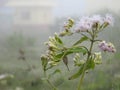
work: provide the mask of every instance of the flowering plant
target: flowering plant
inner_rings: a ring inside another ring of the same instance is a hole
[[[74,55],[73,62],[74,66],[79,68],[77,72],[69,77],[68,79],[71,80],[75,79],[80,77],[80,81],[78,85],[78,90],[80,90],[81,85],[84,78],[86,72],[91,69],[94,69],[96,65],[101,64],[102,62],[101,50],[102,51],[107,52],[112,52],[112,53],[116,52],[116,50],[113,44],[109,42],[108,44],[106,41],[98,39],[98,36],[100,32],[104,30],[107,26],[112,25],[113,27],[113,19],[111,15],[108,14],[104,17],[99,16],[101,15],[95,15],[91,17],[83,17],[79,20],[77,24],[75,24],[74,20],[70,18],[67,21],[64,25],[64,30],[59,34],[55,33],[53,37],[49,37],[49,41],[45,43],[48,47],[48,49],[46,53],[46,54],[41,56],[43,71],[44,69],[45,75],[47,70],[53,68],[53,67],[58,65],[62,60],[67,67],[69,71],[68,65],[69,59],[68,61],[68,56],[72,54]],[[73,34],[77,34],[75,33],[80,34],[80,39],[75,41],[75,43],[74,43],[70,46],[69,47],[65,45],[62,39],[62,37],[69,36],[73,37]],[[93,50],[95,42],[97,44],[101,51],[97,52]],[[88,42],[89,46],[89,47],[85,45],[82,45],[83,42]],[[56,90],[56,89],[53,84],[52,85],[48,79],[47,78],[48,83],[50,83],[52,87]],[[58,70],[54,72],[54,73],[59,71]],[[85,58],[80,58],[83,57]]]

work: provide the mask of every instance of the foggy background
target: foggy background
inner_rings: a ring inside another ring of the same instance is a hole
[[[118,0],[56,0],[56,4],[57,4],[54,10],[55,16],[64,16],[75,15],[79,15],[88,14],[94,12],[98,10],[104,9],[108,9],[113,11],[117,13],[120,12],[120,4],[119,6],[120,1]]]
[[[114,43],[117,51],[115,54],[109,54],[103,55],[103,64],[99,66],[94,70],[86,76],[85,81],[83,86],[84,90],[120,90],[120,38],[120,4],[120,0],[0,0],[0,75],[5,74],[11,74],[15,76],[13,79],[9,79],[0,81],[0,90],[51,90],[49,85],[44,82],[41,78],[44,77],[43,74],[43,70],[42,70],[40,58],[43,53],[45,53],[46,47],[44,44],[48,39],[48,37],[53,35],[55,32],[59,32],[63,29],[63,25],[65,21],[66,21],[68,17],[72,17],[73,19],[78,20],[81,16],[88,15],[101,14],[99,15],[105,16],[106,13],[111,13],[115,20],[115,22],[113,27],[109,27],[105,32],[100,34],[100,38],[105,38],[106,41],[110,41]],[[58,90],[75,90],[76,86],[77,80],[70,82],[67,79],[69,75],[65,68],[66,67],[61,65],[60,68],[62,71],[64,77],[60,76],[56,77],[58,78],[53,79],[53,83],[60,89]],[[68,44],[72,43],[74,39],[78,39],[78,35],[73,38],[69,38],[63,39]],[[71,72],[73,72],[77,69],[71,69]],[[68,66],[73,67],[71,63],[69,63],[70,65]],[[72,62],[72,59],[69,61]]]

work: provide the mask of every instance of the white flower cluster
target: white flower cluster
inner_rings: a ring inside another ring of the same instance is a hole
[[[96,25],[102,26],[103,25],[107,25],[105,26],[109,25],[113,25],[113,17],[111,15],[107,14],[106,15],[105,17],[101,17],[100,15],[95,15],[91,17],[82,17],[78,23],[77,24],[75,30],[75,32],[85,32],[90,30],[94,28],[95,26],[96,28]]]

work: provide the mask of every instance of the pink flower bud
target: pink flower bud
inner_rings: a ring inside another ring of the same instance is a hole
[[[103,42],[100,42],[98,46],[99,46],[100,49],[104,51],[113,52],[113,53],[117,51],[116,50],[113,44],[111,43],[106,43],[105,41],[101,41]]]

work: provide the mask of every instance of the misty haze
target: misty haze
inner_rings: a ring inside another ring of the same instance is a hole
[[[104,38],[108,42],[113,42],[117,52],[113,54],[104,52],[102,53],[103,57],[102,62],[103,64],[98,65],[95,69],[88,71],[83,82],[82,86],[82,90],[120,90],[120,39],[119,41],[120,35],[120,9],[119,0],[0,0],[0,90],[73,90],[77,90],[77,86],[76,86],[79,80],[68,81],[68,77],[74,73],[78,70],[72,63],[74,62],[73,57],[76,54],[73,54],[67,58],[69,61],[68,66],[60,63],[52,69],[50,68],[47,73],[48,75],[47,79],[51,78],[50,79],[50,83],[45,77],[42,64],[41,57],[44,53],[48,53],[47,49],[48,49],[49,45],[48,44],[48,48],[45,43],[50,40],[50,37],[54,36],[54,33],[59,33],[69,28],[67,27],[65,22],[71,18],[73,19],[75,24],[72,28],[76,27],[76,24],[79,24],[80,19],[84,16],[101,15],[103,18],[106,14],[110,14],[114,18],[114,22],[113,26],[109,27],[103,32],[101,32],[99,37],[100,39]],[[68,33],[68,36],[62,38],[65,45],[63,49],[70,46],[73,43],[80,38],[78,34],[72,36],[75,38],[68,37],[74,33]],[[90,43],[85,43],[82,45],[87,45],[88,48]],[[98,51],[99,49],[94,48],[94,51]],[[84,59],[84,56],[79,57]],[[66,60],[66,57],[62,58]],[[66,62],[63,60],[64,63],[68,63]],[[54,87],[54,86],[58,88],[56,89]],[[54,72],[52,71],[57,70]]]

